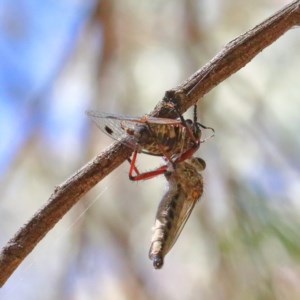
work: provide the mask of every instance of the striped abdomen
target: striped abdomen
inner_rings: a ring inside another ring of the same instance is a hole
[[[186,127],[181,125],[151,124],[147,125],[143,124],[136,127],[133,134],[136,139],[138,144],[144,149],[149,152],[153,154],[160,155],[163,153],[170,155],[183,153],[190,148],[195,145],[195,141],[188,131]],[[192,125],[189,126],[191,134],[193,131]]]
[[[166,175],[169,185],[169,189],[164,196],[160,203],[157,211],[155,223],[153,229],[152,241],[149,253],[149,258],[153,261],[154,269],[162,268],[164,257],[175,243],[189,216],[196,202],[201,196],[203,192],[203,182],[202,177],[198,172],[203,170],[205,167],[205,162],[199,158],[191,158],[181,163],[177,164],[175,169],[167,174]]]

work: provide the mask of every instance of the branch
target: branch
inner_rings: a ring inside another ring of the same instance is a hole
[[[214,87],[243,67],[255,57],[260,52],[275,41],[288,30],[297,25],[300,25],[300,0],[292,2],[264,21],[252,29],[228,43],[219,53],[199,70],[191,76],[184,82],[175,88],[166,92],[166,99],[174,98],[177,100],[178,106],[181,113],[185,112],[188,108],[194,104]],[[163,105],[161,101],[155,108],[151,115],[162,117],[176,117],[175,113],[171,114]]]
[[[190,106],[194,104],[214,87],[247,64],[261,51],[276,40],[288,30],[294,26],[300,24],[300,0],[297,0],[288,5],[254,28],[230,42],[210,61],[183,83],[177,87],[166,92],[165,97],[155,108],[151,115],[163,117],[176,117],[173,112],[169,111],[163,101],[175,100],[181,113],[187,110]],[[38,243],[47,233],[71,208],[86,193],[102,179],[116,168],[127,158],[131,155],[132,151],[120,143],[115,143],[101,154],[96,157],[63,183],[55,188],[47,203],[30,219],[28,223],[21,227],[14,237],[5,245],[0,254],[0,286],[3,286],[13,272]]]

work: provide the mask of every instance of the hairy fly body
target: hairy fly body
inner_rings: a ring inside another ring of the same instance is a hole
[[[170,169],[164,173],[169,185],[168,190],[161,200],[157,211],[149,253],[149,257],[153,262],[154,269],[160,269],[163,265],[165,256],[170,250],[176,241],[192,211],[197,201],[201,196],[203,192],[203,180],[202,176],[199,172],[203,171],[206,165],[204,159],[192,157],[180,163],[175,164],[175,166],[170,165]]]

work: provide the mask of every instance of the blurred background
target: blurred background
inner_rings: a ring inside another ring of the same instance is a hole
[[[69,300],[96,299],[300,299],[300,199],[300,141],[298,137],[300,125],[300,92],[299,88],[300,50],[299,29],[294,28],[265,50],[243,69],[218,86],[199,103],[198,110],[201,123],[215,128],[216,136],[202,145],[198,153],[206,162],[204,195],[194,210],[175,246],[167,256],[162,270],[154,270],[148,256],[153,222],[158,204],[166,189],[164,176],[134,184],[128,180],[128,162],[104,179],[68,213],[25,260],[0,291],[0,299],[65,299]],[[252,1],[246,5],[242,1],[152,0],[108,0],[14,1],[2,0],[0,6],[0,213],[0,247],[4,246],[15,233],[47,200],[55,187],[112,143],[84,114],[86,108],[128,115],[142,115],[151,111],[167,90],[182,82],[215,55],[226,43],[259,23],[289,2],[277,0]],[[150,170],[161,163],[160,159],[139,155],[138,165],[141,170]]]

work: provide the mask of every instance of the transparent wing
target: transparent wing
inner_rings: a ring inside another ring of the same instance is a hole
[[[90,111],[86,111],[86,113],[89,117],[98,119],[107,118],[115,120],[125,121],[139,123],[145,123],[147,122],[151,124],[155,124],[176,125],[182,125],[182,121],[179,119],[161,118],[149,116],[145,115],[141,117],[129,116],[108,113],[89,110]]]
[[[134,130],[138,124],[143,124],[147,123],[155,125],[162,125],[160,124],[169,125],[181,125],[181,121],[172,119],[164,118],[159,118],[147,116],[139,117],[134,117],[121,115],[102,112],[94,111],[86,111],[86,113],[95,123],[100,130],[110,137],[117,141],[120,141],[134,150],[139,145],[134,137],[127,134],[126,129]],[[150,152],[146,151],[141,151],[147,154],[151,154]]]
[[[175,226],[175,224],[174,223],[175,228],[173,234],[173,236],[172,241],[171,241],[165,254],[170,251],[170,250],[173,246],[177,240],[188,219],[189,218],[194,207],[198,199],[192,199],[189,197],[186,198],[188,199],[185,199],[183,206],[181,210],[179,218]]]
[[[143,123],[148,122],[149,124],[166,125],[183,125],[181,121],[181,120],[165,118],[161,118],[148,116],[146,116],[142,118],[141,119]]]
[[[126,128],[133,129],[138,123],[139,118],[135,117],[128,117],[120,115],[94,111],[87,111],[86,113],[95,123],[100,130],[110,137],[117,141],[120,141],[134,150],[137,146],[137,141],[131,136],[127,134],[127,132],[123,129]]]
[[[179,189],[179,196],[177,201],[181,201],[182,205],[181,209],[180,209],[177,221],[173,229],[173,238],[170,242],[168,251],[172,248],[181,232],[198,200],[202,196],[203,190],[203,183],[202,176],[197,172],[203,171],[206,165],[204,160],[200,158],[196,157],[192,157],[182,164],[183,169],[181,172],[180,177],[175,180],[181,181],[183,189]]]

